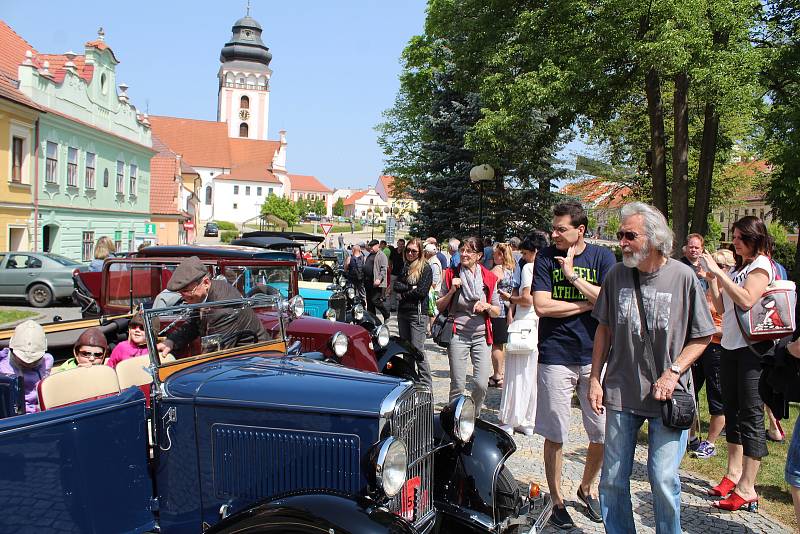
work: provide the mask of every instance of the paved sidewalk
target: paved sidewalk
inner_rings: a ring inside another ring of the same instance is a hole
[[[789,533],[793,531],[761,513],[738,512],[734,513],[718,511],[711,506],[711,499],[704,494],[710,484],[706,481],[682,470],[682,525],[684,532],[708,534],[719,533]],[[562,484],[568,510],[577,527],[565,532],[604,532],[603,525],[591,522],[585,514],[584,506],[577,502],[576,494],[582,473],[588,440],[581,424],[580,409],[573,408],[571,433],[572,441],[564,445],[564,467]],[[518,447],[507,463],[517,479],[523,482],[534,481],[540,484],[544,492],[547,488],[542,457],[543,438],[539,436],[528,437],[515,432],[514,437]],[[646,466],[647,451],[645,446],[638,444],[631,484],[634,514],[638,533],[655,533],[654,516]],[[437,410],[446,404],[449,390],[449,371],[446,352],[429,339],[426,344],[426,354],[430,359],[434,381],[434,394]],[[501,398],[501,390],[490,387],[482,417],[489,422],[498,423],[497,415]],[[396,334],[396,321],[393,315],[389,322],[390,329]],[[563,532],[553,527],[548,527],[543,531],[548,533]]]

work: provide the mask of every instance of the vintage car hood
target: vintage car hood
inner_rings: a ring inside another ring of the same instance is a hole
[[[377,415],[383,399],[403,381],[398,378],[346,368],[338,365],[301,358],[280,358],[249,356],[233,357],[197,366],[175,374],[167,381],[166,388],[169,396],[197,400],[213,400],[252,405],[289,406],[296,408],[308,407],[316,410],[370,413]]]

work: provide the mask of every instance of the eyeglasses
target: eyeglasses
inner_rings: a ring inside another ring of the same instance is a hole
[[[630,231],[619,231],[615,234],[618,240],[622,240],[624,236],[624,238],[629,241],[634,241],[640,234]]]
[[[104,356],[104,352],[96,352],[83,350],[79,350],[78,353],[79,355],[88,359],[91,361],[102,358]]]
[[[135,324],[129,324],[129,330],[139,330],[143,331],[145,330],[144,325],[137,323],[133,323]]]
[[[419,252],[420,251],[416,249],[406,248],[405,250],[407,254],[410,253],[418,254]]]

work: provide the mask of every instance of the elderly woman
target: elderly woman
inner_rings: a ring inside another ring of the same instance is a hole
[[[440,313],[447,311],[454,319],[452,339],[448,347],[448,355],[450,367],[450,392],[449,396],[451,401],[464,393],[466,386],[467,363],[470,359],[473,365],[472,394],[477,416],[479,415],[487,392],[488,380],[492,370],[491,359],[491,346],[493,342],[492,328],[490,318],[499,316],[501,305],[497,291],[497,277],[480,263],[483,253],[483,248],[479,239],[475,237],[468,237],[459,246],[460,263],[457,268],[445,270],[443,295],[437,299],[436,305]]]
[[[770,341],[751,344],[743,337],[734,306],[747,311],[758,301],[766,288],[775,278],[775,268],[768,255],[770,238],[765,224],[758,217],[747,216],[733,223],[733,243],[736,254],[736,264],[730,273],[720,268],[710,253],[703,254],[706,269],[711,280],[710,289],[715,308],[722,315],[722,336],[721,377],[728,457],[728,466],[726,474],[718,485],[709,490],[710,495],[723,497],[713,505],[718,508],[728,510],[758,510],[758,499],[755,484],[762,457],[767,455],[763,404],[758,388],[761,372],[761,358],[756,354],[765,354],[774,344]]]
[[[106,258],[116,253],[116,247],[113,240],[107,236],[101,236],[95,244],[94,254],[94,258],[90,263],[90,271],[101,271]]]
[[[9,347],[0,350],[0,373],[13,375],[22,376],[26,408],[26,413],[38,412],[39,408],[37,388],[38,383],[50,374],[53,363],[53,357],[47,351],[47,341],[45,333],[41,325],[31,320],[27,320],[16,327],[9,343]]]
[[[55,372],[59,372],[80,367],[86,367],[102,364],[107,352],[108,347],[108,343],[104,333],[99,327],[92,327],[85,330],[78,338],[73,348],[73,357],[64,362]]]
[[[128,326],[128,339],[118,344],[113,350],[105,365],[116,368],[117,364],[124,360],[138,356],[148,354],[144,316],[138,311],[131,319]],[[160,328],[160,324],[157,317],[152,317],[153,326],[156,330]]]

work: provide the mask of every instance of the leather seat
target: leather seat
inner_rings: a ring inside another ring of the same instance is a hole
[[[105,365],[94,365],[89,367],[79,367],[53,374],[40,381],[37,387],[40,409],[43,410],[75,404],[120,393],[119,384],[115,370]]]

